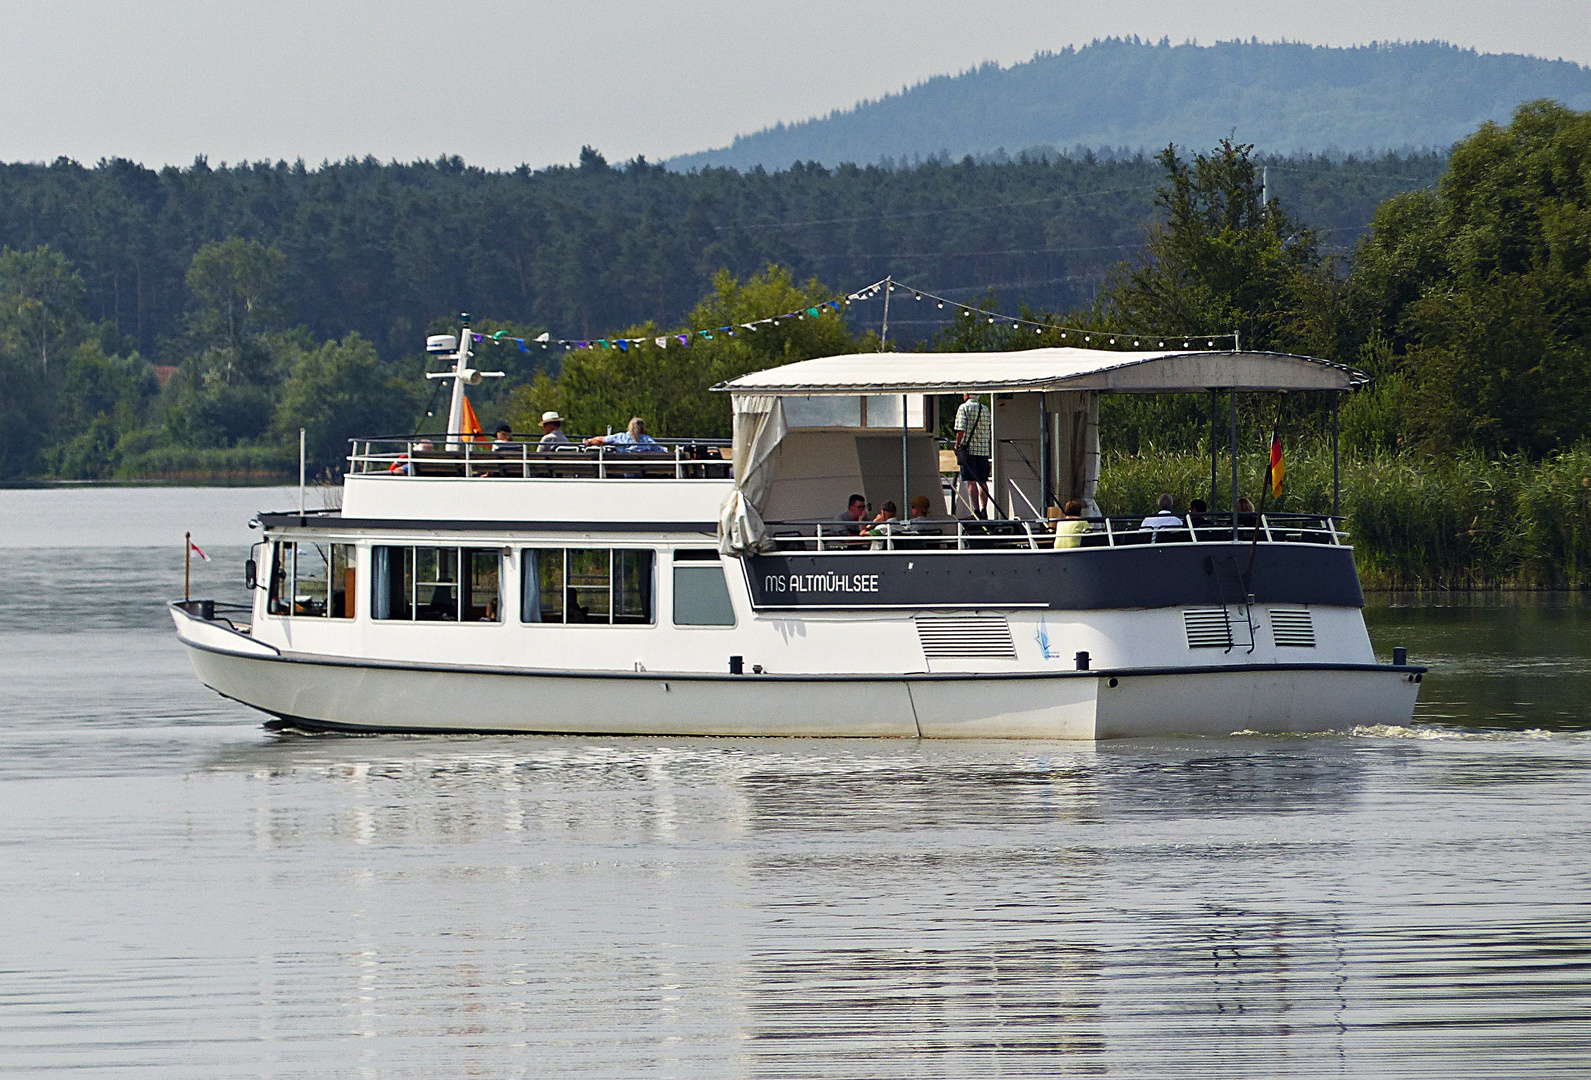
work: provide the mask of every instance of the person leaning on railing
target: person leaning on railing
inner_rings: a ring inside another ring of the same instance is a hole
[[[563,446],[572,445],[571,441],[561,428],[565,420],[554,409],[543,413],[541,419],[542,435],[538,443],[538,452],[553,452]]]
[[[629,423],[626,431],[602,436],[594,436],[585,440],[586,446],[603,446],[623,452],[662,452],[662,446],[645,433],[645,422],[639,417],[633,417]]]

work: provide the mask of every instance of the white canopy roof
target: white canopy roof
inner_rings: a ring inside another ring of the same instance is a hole
[[[1069,348],[1042,348],[1011,352],[943,353],[896,352],[848,354],[807,360],[748,374],[713,387],[736,394],[811,395],[836,394],[895,394],[1059,390],[1091,390],[1122,393],[1164,393],[1221,390],[1258,391],[1347,390],[1368,382],[1368,376],[1351,368],[1314,358],[1271,352],[1185,351],[1130,352]]]

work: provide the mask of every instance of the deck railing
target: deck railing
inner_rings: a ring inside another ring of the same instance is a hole
[[[544,450],[535,442],[492,443],[475,437],[436,435],[352,440],[347,472],[429,477],[499,477],[577,479],[727,479],[731,474],[727,439],[658,439],[655,447],[635,448],[569,444]]]
[[[918,519],[912,524],[897,521],[881,522],[781,521],[767,522],[768,533],[780,551],[838,553],[907,550],[972,551],[1005,550],[1056,550],[1058,521],[1042,519],[963,520]],[[1087,518],[1088,531],[1063,534],[1061,551],[1156,544],[1304,543],[1322,545],[1347,546],[1347,534],[1341,529],[1341,519],[1329,515],[1268,513],[1261,515],[1239,512],[1235,518],[1230,514],[1204,514],[1182,524],[1145,527],[1145,516]]]

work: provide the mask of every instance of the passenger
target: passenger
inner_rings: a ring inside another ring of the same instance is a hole
[[[1241,537],[1245,539],[1251,539],[1253,530],[1258,523],[1258,517],[1253,504],[1247,497],[1242,497],[1237,501],[1236,508],[1235,523],[1238,528],[1249,530]]]
[[[411,449],[398,457],[389,468],[390,473],[408,476],[417,475],[414,460],[419,454],[430,452],[435,448],[430,440],[422,440],[415,444],[411,444]]]
[[[639,417],[633,417],[629,423],[626,431],[603,436],[595,436],[584,440],[587,446],[604,446],[624,452],[656,452],[662,450],[662,446],[645,433],[645,422]]]
[[[498,450],[511,447],[513,443],[512,427],[506,422],[500,422],[495,428],[492,446],[494,450]]]
[[[1158,508],[1156,513],[1143,520],[1140,529],[1158,530],[1164,528],[1177,528],[1183,525],[1182,519],[1173,513],[1174,499],[1169,493],[1162,493],[1158,499]]]
[[[961,477],[967,486],[966,500],[975,518],[986,518],[986,507],[990,500],[988,485],[991,473],[992,447],[989,412],[974,393],[964,394],[964,402],[958,409],[954,420],[955,440],[954,446]]]
[[[872,524],[862,529],[862,535],[880,538],[873,540],[871,547],[875,550],[883,550],[887,545],[881,537],[890,536],[893,527],[889,523],[898,521],[898,506],[891,500],[886,500],[882,504],[878,513],[872,520]]]
[[[930,516],[931,504],[929,497],[920,494],[912,497],[909,503],[907,528],[911,531],[916,532],[923,531],[929,528],[932,520]]]
[[[1209,522],[1205,516],[1208,512],[1208,506],[1204,500],[1195,498],[1189,503],[1188,524],[1192,527],[1203,527]]]
[[[867,504],[864,495],[852,493],[849,497],[846,510],[836,515],[832,520],[838,523],[842,523],[847,527],[843,529],[829,529],[826,535],[842,534],[855,535],[860,531],[855,523],[859,522],[866,516]]]
[[[547,452],[556,451],[559,447],[571,445],[571,441],[563,431],[562,427],[564,420],[554,409],[543,413],[541,419],[541,424],[543,433],[538,444],[538,452]]]
[[[1071,499],[1062,508],[1062,517],[1056,521],[1054,549],[1068,549],[1081,547],[1082,535],[1090,531],[1090,524],[1082,518],[1084,506],[1079,500]]]

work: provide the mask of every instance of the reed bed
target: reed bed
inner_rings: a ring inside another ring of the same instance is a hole
[[[1341,507],[1357,556],[1362,580],[1368,588],[1460,589],[1473,588],[1591,588],[1591,447],[1581,446],[1543,460],[1491,459],[1470,452],[1447,457],[1410,453],[1344,457],[1341,472]],[[1210,463],[1207,454],[1151,450],[1103,462],[1097,502],[1105,513],[1133,514],[1152,509],[1159,492],[1170,492],[1182,508],[1194,497],[1210,499]],[[1330,447],[1306,444],[1288,447],[1282,499],[1267,501],[1267,508],[1300,512],[1329,512],[1333,503]],[[1264,478],[1264,459],[1240,460],[1239,489],[1257,503]],[[1226,509],[1231,459],[1218,458],[1218,509]]]

